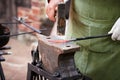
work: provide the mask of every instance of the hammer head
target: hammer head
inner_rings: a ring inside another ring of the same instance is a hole
[[[58,16],[57,14],[58,19],[57,22],[58,20],[57,25],[57,34],[60,35],[65,35],[65,30],[66,24],[65,11],[65,4],[63,3],[59,3],[58,6]]]

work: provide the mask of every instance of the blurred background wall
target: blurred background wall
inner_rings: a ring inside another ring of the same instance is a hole
[[[22,7],[18,7],[18,17],[27,17],[26,21],[27,20],[28,22],[32,22],[29,24],[33,26],[38,29],[39,29],[40,23],[40,19],[45,17],[45,0],[31,0],[31,8]],[[25,31],[29,31],[30,30],[23,25],[19,25],[19,30]]]
[[[37,29],[40,29],[41,21],[39,20],[46,18],[45,13],[45,0],[31,0],[31,7],[30,8],[28,7],[21,7],[23,6],[18,7],[18,9],[17,13],[18,17],[27,17],[26,21],[31,23],[28,24],[30,25]],[[31,43],[33,43],[37,41],[36,36],[35,38],[34,34],[29,34],[20,36],[16,37],[19,38],[17,39],[23,42],[24,42],[29,45]],[[18,30],[19,34],[21,32],[27,32],[31,31],[31,30],[23,25],[18,25]]]

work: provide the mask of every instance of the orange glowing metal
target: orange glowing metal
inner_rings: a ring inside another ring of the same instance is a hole
[[[84,40],[97,38],[102,38],[107,37],[112,35],[112,32],[111,34],[107,34],[96,36],[92,36],[80,38],[78,38],[67,40],[60,40],[62,39],[58,40],[49,40],[49,42],[59,43],[63,43],[75,41]]]
[[[48,40],[48,42],[59,43],[65,43],[70,41],[68,40]]]

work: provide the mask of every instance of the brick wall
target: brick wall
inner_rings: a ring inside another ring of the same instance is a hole
[[[44,18],[45,16],[45,0],[31,0],[32,7],[31,8],[27,8],[19,7],[18,10],[18,17],[27,17],[26,21],[31,22],[33,23],[29,23],[30,25],[35,27],[35,28],[39,29],[40,21],[39,22],[40,18]],[[31,30],[27,28],[23,25],[18,25],[20,31],[31,31]]]

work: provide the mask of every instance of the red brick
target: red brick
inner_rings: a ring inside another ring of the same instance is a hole
[[[24,11],[22,10],[18,10],[18,16],[23,16],[24,15]]]
[[[32,2],[32,6],[39,7],[40,6],[39,2]]]
[[[20,25],[18,26],[19,30],[25,31],[26,29],[27,28],[23,25]]]
[[[23,14],[20,10],[18,13],[18,16],[23,16]]]
[[[28,17],[29,19],[34,21],[38,21],[37,17],[36,16],[36,15],[29,14]]]
[[[40,8],[34,7],[32,9],[32,13],[35,15],[40,15]]]
[[[33,23],[32,26],[37,29],[41,28],[40,27],[40,24],[38,23]]]
[[[18,10],[22,10],[28,12],[29,12],[31,8],[19,7]]]
[[[28,16],[28,19],[25,21],[32,22],[30,25],[38,29],[39,29],[40,21],[39,23],[40,17],[42,17],[45,13],[44,9],[45,11],[45,4],[43,0],[32,0],[32,7],[30,8],[19,7],[18,10],[18,16],[21,17]],[[31,31],[31,30],[23,25],[19,25],[19,29],[23,30],[24,31]]]
[[[39,7],[42,8],[40,7],[45,7],[45,3],[44,2],[40,2],[39,6],[40,5]]]

